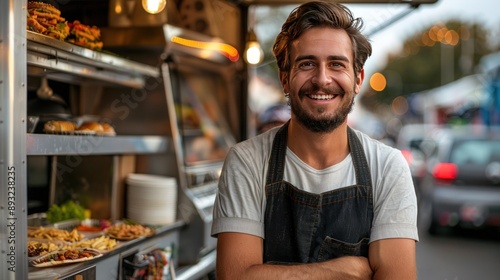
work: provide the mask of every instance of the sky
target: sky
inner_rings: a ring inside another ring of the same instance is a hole
[[[401,49],[405,40],[439,22],[445,23],[450,20],[457,20],[471,24],[476,23],[492,30],[489,38],[500,41],[500,6],[500,0],[438,0],[435,4],[430,4],[422,5],[394,23],[370,36],[373,50],[372,56],[368,59],[365,65],[365,79],[364,87],[368,86],[366,79],[375,72],[382,69],[386,62],[389,54],[397,52]],[[404,11],[408,11],[407,7],[393,4],[374,6],[360,5],[349,5],[356,17],[363,17],[365,24],[365,33],[369,33],[382,23]],[[355,123],[361,126],[357,128],[373,135],[377,133],[377,125],[371,124],[366,124],[366,120],[372,119],[369,112],[357,106],[355,114],[351,113],[350,120]]]
[[[433,24],[454,19],[466,22],[477,23],[492,29],[491,38],[500,38],[500,0],[439,0],[435,3],[422,5],[394,23],[370,36],[373,48],[373,55],[370,57],[365,66],[365,72],[370,73],[383,66],[389,53],[397,51],[402,47],[402,43],[409,37]],[[365,23],[365,29],[368,33],[385,21],[400,13],[408,10],[406,5],[403,6],[395,4],[383,5],[369,5],[353,4],[349,6],[352,10],[355,16],[363,18]]]
[[[409,5],[405,4],[347,4],[355,16],[363,18],[365,24],[364,33],[369,35],[374,52],[365,65],[365,73],[370,74],[384,66],[388,55],[401,49],[403,43],[406,39],[436,23],[449,21],[453,19],[471,23],[477,23],[492,28],[491,38],[496,38],[500,44],[500,0],[439,0],[432,4],[423,4],[413,11],[382,30],[372,34],[374,30],[402,13],[409,11]],[[269,13],[259,20],[263,24],[257,24],[255,29],[259,39],[274,41],[276,36],[288,13],[294,6],[286,6],[283,15],[269,16]]]

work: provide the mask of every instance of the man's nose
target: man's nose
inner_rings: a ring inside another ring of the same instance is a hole
[[[315,72],[313,77],[312,80],[313,83],[318,85],[321,86],[329,84],[333,81],[332,80],[331,74],[329,70],[325,65],[320,65]]]

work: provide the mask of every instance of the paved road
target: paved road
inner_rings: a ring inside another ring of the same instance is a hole
[[[500,232],[479,233],[463,232],[455,233],[451,232],[444,235],[431,236],[421,230],[420,235],[420,241],[417,245],[417,267],[419,280],[500,280]]]

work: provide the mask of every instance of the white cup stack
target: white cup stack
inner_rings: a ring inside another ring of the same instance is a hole
[[[166,225],[175,222],[177,205],[177,184],[175,178],[155,175],[143,174],[128,174],[126,182],[128,187],[127,200],[127,218],[137,223],[148,225]]]

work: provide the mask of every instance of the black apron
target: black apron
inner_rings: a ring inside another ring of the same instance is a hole
[[[307,263],[323,261],[344,256],[368,256],[368,245],[373,217],[373,198],[370,172],[363,148],[358,138],[348,126],[348,142],[356,176],[356,184],[319,194],[315,194],[303,191],[283,180],[287,145],[287,134],[288,122],[277,132],[273,144],[272,151],[267,172],[265,193],[266,197],[264,253],[263,259],[265,263]]]

